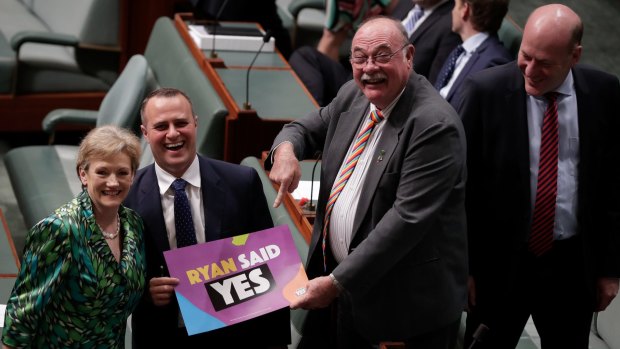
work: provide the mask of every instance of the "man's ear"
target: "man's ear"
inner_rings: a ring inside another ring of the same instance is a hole
[[[142,133],[142,134],[145,138],[147,141],[148,143],[147,132],[147,128],[142,124],[140,125],[140,129]]]

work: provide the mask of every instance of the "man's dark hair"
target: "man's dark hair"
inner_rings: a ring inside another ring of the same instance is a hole
[[[509,0],[462,0],[469,5],[471,10],[471,21],[474,28],[475,29],[480,32],[488,32],[492,34],[497,33],[508,10]]]

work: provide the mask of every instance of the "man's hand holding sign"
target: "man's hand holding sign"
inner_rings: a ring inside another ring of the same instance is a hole
[[[274,228],[252,233],[164,252],[171,278],[156,278],[151,281],[150,289],[154,304],[165,304],[169,302],[170,289],[174,288],[182,315],[189,335],[213,330],[240,322],[295,304],[297,298],[305,293],[305,287],[308,281],[290,233],[287,226],[279,226]]]

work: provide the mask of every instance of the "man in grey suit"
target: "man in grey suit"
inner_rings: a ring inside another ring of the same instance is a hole
[[[338,348],[369,348],[382,341],[402,341],[412,348],[450,348],[466,301],[467,266],[464,199],[465,181],[465,137],[459,117],[426,79],[413,71],[414,47],[408,42],[405,30],[400,22],[384,17],[376,17],[363,24],[353,39],[351,58],[354,80],[345,84],[329,105],[286,126],[277,137],[265,167],[271,168],[270,178],[281,185],[275,205],[279,205],[284,194],[297,186],[300,174],[298,159],[310,157],[318,150],[324,151],[318,206],[306,269],[310,279],[305,295],[293,304],[293,308],[316,309],[335,308]],[[316,331],[317,320],[309,316],[303,339],[325,338],[328,330]]]

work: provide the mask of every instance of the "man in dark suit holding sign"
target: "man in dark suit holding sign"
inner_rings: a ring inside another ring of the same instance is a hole
[[[211,159],[197,155],[195,143],[197,120],[188,97],[180,90],[165,88],[154,91],[146,97],[141,106],[142,132],[149,145],[156,162],[138,171],[125,204],[139,213],[145,224],[145,244],[149,287],[132,318],[134,348],[152,348],[156,347],[187,348],[211,345],[230,348],[283,347],[290,342],[289,309],[283,309],[246,322],[203,334],[188,336],[181,319],[174,292],[178,279],[169,277],[163,255],[166,250],[266,229],[273,225],[259,177],[254,169]],[[184,183],[184,188],[179,188],[177,183]]]

